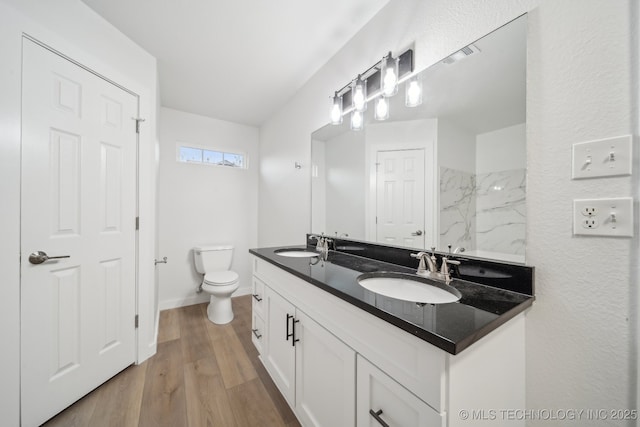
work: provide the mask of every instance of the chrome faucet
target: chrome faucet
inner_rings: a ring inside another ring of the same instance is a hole
[[[436,247],[432,247],[432,254],[430,255],[426,252],[419,252],[415,254],[410,254],[411,257],[419,259],[419,265],[416,274],[421,276],[430,277],[433,275],[438,273],[436,265],[436,258],[434,252]]]
[[[333,240],[328,238],[324,236],[324,232],[320,236],[316,235],[312,235],[308,238],[311,240],[317,240],[316,249],[326,260],[329,250],[329,244],[333,242]]]
[[[452,281],[451,272],[449,265],[460,265],[460,261],[448,259],[447,257],[442,256],[442,263],[439,272],[437,266],[437,259],[435,255],[435,247],[431,247],[431,256],[426,252],[411,253],[411,257],[419,259],[419,265],[416,274],[422,276],[431,278],[435,280],[440,280],[448,284]]]

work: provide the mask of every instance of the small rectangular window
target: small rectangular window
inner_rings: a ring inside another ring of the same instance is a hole
[[[246,169],[245,155],[243,154],[226,152],[201,148],[188,146],[184,146],[180,145],[178,151],[179,153],[178,158],[181,162],[205,164]]]

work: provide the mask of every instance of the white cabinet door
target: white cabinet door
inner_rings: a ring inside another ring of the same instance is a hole
[[[383,372],[359,355],[357,361],[357,427],[379,427],[387,425],[391,427],[445,427],[445,418]]]
[[[281,392],[292,408],[295,407],[295,349],[293,341],[293,329],[295,318],[295,307],[276,292],[265,286],[264,299],[265,319],[264,352],[263,361],[272,378]]]
[[[296,314],[295,332],[296,344],[296,411],[302,424],[308,427],[354,426],[355,419],[355,351],[349,347],[305,314],[298,310]]]

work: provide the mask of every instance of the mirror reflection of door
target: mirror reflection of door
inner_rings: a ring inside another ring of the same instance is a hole
[[[411,149],[407,150],[378,151],[376,158],[376,242],[399,246],[418,247],[425,247],[425,220],[424,215],[425,193],[425,154],[424,149]]]

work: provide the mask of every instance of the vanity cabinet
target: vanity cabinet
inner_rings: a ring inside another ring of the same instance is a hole
[[[264,284],[263,314],[264,318],[264,337],[262,342],[261,359],[276,384],[304,426],[382,426],[386,423],[391,426],[464,427],[473,426],[524,426],[524,421],[498,418],[486,419],[484,410],[499,411],[485,413],[500,415],[499,409],[525,409],[524,389],[524,315],[520,314],[458,355],[453,355],[260,258],[253,257],[254,278]],[[467,419],[464,414],[476,417]]]
[[[263,363],[281,392],[305,426],[344,426],[355,425],[355,352],[283,297],[265,285],[264,299],[265,323],[265,338],[262,356]]]
[[[383,425],[410,427],[445,427],[445,418],[418,398],[370,362],[358,354],[357,361],[357,427],[385,426]]]

